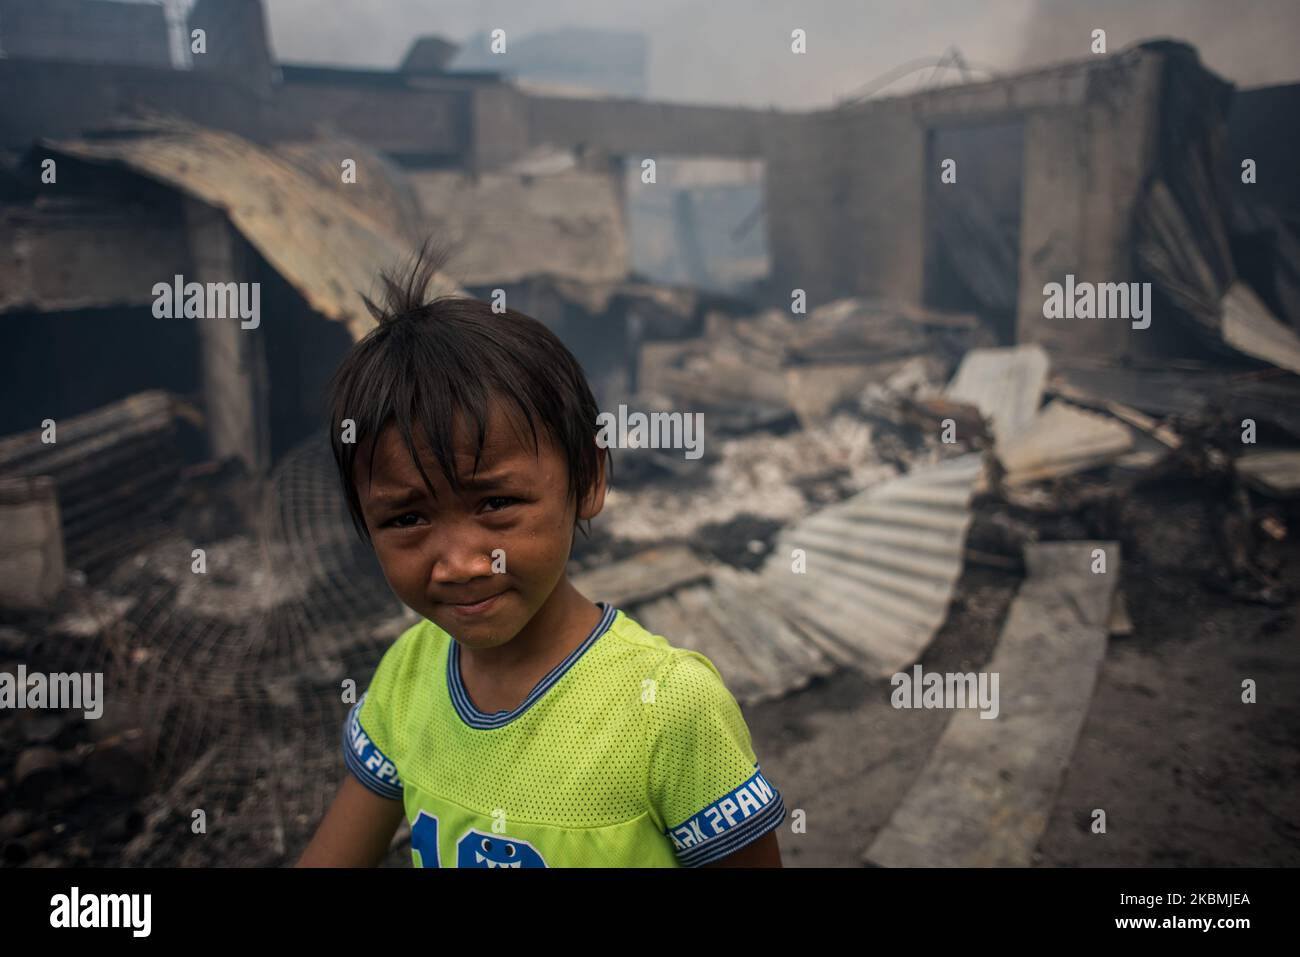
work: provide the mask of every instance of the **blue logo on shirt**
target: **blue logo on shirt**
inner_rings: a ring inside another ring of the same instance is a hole
[[[528,842],[503,836],[471,829],[457,844],[457,866],[461,868],[543,868],[547,866],[538,852]]]

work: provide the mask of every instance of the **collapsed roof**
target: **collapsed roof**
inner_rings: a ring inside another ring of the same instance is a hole
[[[344,323],[357,340],[375,324],[361,297],[376,292],[379,271],[399,265],[410,250],[399,226],[380,221],[373,213],[325,188],[301,166],[301,156],[292,151],[284,156],[228,132],[209,129],[171,118],[154,117],[126,122],[75,139],[41,140],[35,150],[41,154],[122,168],[173,188],[224,212],[232,225],[280,275],[323,317]],[[359,183],[383,161],[358,155],[359,144],[350,144],[328,163],[342,174],[343,160],[356,159]],[[434,294],[457,294],[459,289],[440,276],[434,283]]]

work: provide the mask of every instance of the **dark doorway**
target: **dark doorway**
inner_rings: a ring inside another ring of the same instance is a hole
[[[0,362],[0,378],[4,381],[5,400],[0,406],[0,436],[39,429],[46,417],[57,421],[85,413],[126,396],[157,387],[180,395],[197,396],[200,387],[198,335],[195,320],[155,318],[148,306],[91,309],[52,313],[15,312],[3,316],[8,345]]]
[[[1004,345],[1015,342],[1018,290],[1024,137],[1023,123],[1019,120],[998,123],[956,124],[931,129],[927,140],[925,304],[935,308],[978,313]],[[955,161],[955,182],[941,181],[945,160]]]

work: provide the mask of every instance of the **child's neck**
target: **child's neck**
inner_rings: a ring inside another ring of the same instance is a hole
[[[501,646],[474,650],[462,644],[460,648],[461,679],[475,705],[480,711],[513,710],[541,679],[583,642],[601,621],[602,611],[573,587],[566,575],[557,584],[545,603],[515,637]]]

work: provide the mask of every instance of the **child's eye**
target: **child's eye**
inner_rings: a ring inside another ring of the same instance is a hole
[[[519,502],[520,500],[515,498],[502,496],[497,496],[485,500],[485,504],[490,505],[493,503],[505,503],[502,507]],[[502,509],[496,508],[488,510],[492,511],[498,511]]]
[[[403,520],[410,518],[419,519],[418,513],[408,512],[397,516],[388,522],[387,524],[393,527],[402,528],[413,527],[407,524],[403,524]]]

